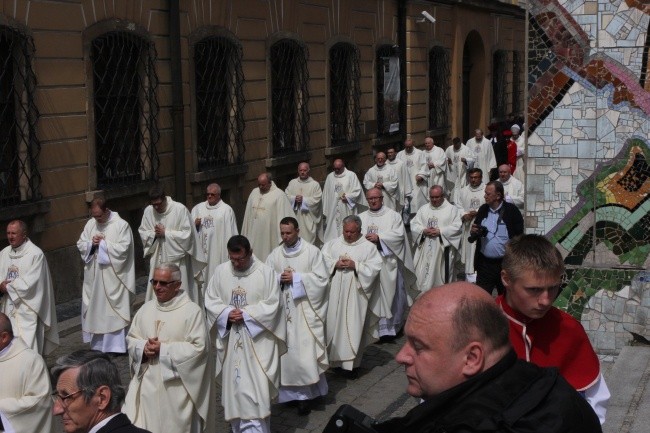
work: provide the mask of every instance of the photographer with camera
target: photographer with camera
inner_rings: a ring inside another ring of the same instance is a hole
[[[485,188],[485,202],[478,210],[470,232],[469,242],[477,242],[477,250],[474,263],[477,274],[476,284],[483,288],[489,293],[496,287],[499,294],[503,294],[505,289],[501,280],[501,265],[505,252],[505,245],[510,239],[524,232],[524,221],[521,213],[515,205],[504,200],[505,195],[503,185],[498,181],[490,181]]]

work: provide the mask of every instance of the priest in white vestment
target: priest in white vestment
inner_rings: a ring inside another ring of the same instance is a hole
[[[503,186],[505,197],[504,201],[514,204],[524,216],[524,185],[517,179],[511,175],[510,166],[507,164],[502,164],[499,168],[499,180]]]
[[[54,431],[52,408],[50,377],[44,360],[37,352],[27,347],[20,338],[15,338],[10,320],[4,313],[0,313],[0,420],[6,433],[50,433]]]
[[[363,184],[366,190],[373,188],[377,188],[383,191],[385,203],[384,205],[393,210],[396,210],[400,202],[399,178],[397,174],[390,165],[386,165],[386,155],[382,152],[378,152],[375,157],[376,164],[367,171],[364,177]]]
[[[90,343],[91,349],[105,352],[126,353],[126,335],[131,319],[131,300],[136,291],[133,237],[130,225],[115,212],[110,210],[103,198],[95,198],[90,205],[91,219],[87,222],[76,245],[84,263],[84,274],[81,318],[83,342]]]
[[[281,242],[279,230],[279,223],[282,218],[295,215],[288,197],[282,190],[278,188],[272,180],[270,173],[263,173],[258,176],[258,188],[253,189],[248,198],[242,227],[241,234],[249,239],[256,256],[263,262],[271,251]]]
[[[43,251],[31,242],[27,235],[27,226],[23,221],[15,220],[7,224],[7,238],[9,245],[0,252],[0,311],[6,314],[11,320],[15,336],[21,338],[27,346],[42,355],[47,355],[59,346],[58,324],[55,306],[55,299],[48,265]]]
[[[456,277],[454,270],[454,265],[460,246],[462,227],[461,211],[445,199],[443,190],[441,186],[433,186],[430,190],[430,204],[421,208],[411,223],[411,229],[416,249],[414,260],[418,286],[421,292],[425,292],[432,288],[455,281]]]
[[[228,260],[226,245],[231,236],[239,234],[233,209],[221,199],[221,187],[215,182],[206,187],[207,200],[196,205],[190,213],[195,225],[195,232],[197,245],[202,250],[207,263],[203,271],[202,281],[207,285],[215,268]]]
[[[195,304],[202,305],[202,294],[200,290],[202,271],[206,264],[202,250],[198,247],[194,233],[194,225],[189,211],[183,204],[174,201],[166,195],[162,186],[156,185],[149,192],[150,205],[145,208],[139,232],[143,245],[144,257],[149,259],[150,270],[149,277],[153,278],[154,268],[163,263],[174,263],[181,269],[182,279],[182,289]],[[148,284],[145,298],[148,301],[155,298],[152,285]]]
[[[425,157],[427,170],[429,188],[435,185],[445,186],[446,184],[447,158],[445,152],[442,148],[435,146],[433,138],[427,137],[424,142],[425,144],[425,149],[423,152]]]
[[[210,351],[210,343],[203,309],[191,300],[181,288],[181,269],[173,263],[164,263],[154,269],[153,284],[155,298],[145,303],[135,315],[127,339],[128,343],[131,378],[123,410],[136,426],[158,433],[215,433],[215,390],[213,386],[213,361]]]
[[[397,153],[395,147],[389,147],[386,152],[387,160],[387,164],[393,168],[397,175],[398,179],[398,185],[400,193],[398,206],[396,210],[401,211],[411,201],[413,192],[413,182],[404,161],[397,158]]]
[[[342,222],[344,218],[350,215],[356,215],[364,210],[367,205],[361,184],[355,172],[347,170],[342,159],[336,159],[333,163],[333,171],[327,176],[323,191],[323,215],[325,218],[323,232],[321,239],[324,243],[337,238],[342,234]]]
[[[452,138],[452,145],[447,148],[445,152],[448,164],[446,177],[447,185],[447,191],[449,198],[452,203],[456,203],[458,199],[458,192],[468,184],[468,169],[472,168],[474,164],[474,154],[464,145],[459,137]]]
[[[327,290],[329,277],[321,251],[300,236],[301,231],[298,222],[295,218],[289,217],[280,221],[280,230],[283,241],[267,258],[266,264],[274,269],[279,279],[281,291],[281,306],[285,312],[287,352],[280,359],[281,373],[278,403],[297,401],[299,415],[305,415],[311,411],[311,399],[327,395],[328,389],[325,373],[329,366],[325,336],[325,323],[328,301]]]
[[[375,291],[379,289],[379,275],[383,262],[376,245],[366,239],[362,234],[362,224],[359,216],[353,215],[343,219],[343,236],[325,243],[322,250],[330,277],[329,302],[327,314],[326,329],[328,352],[331,366],[350,372],[350,377],[356,377],[357,369],[360,365],[365,347],[378,339],[378,328],[379,316],[369,308],[369,302]]]
[[[485,202],[484,194],[485,186],[482,182],[482,171],[478,168],[473,168],[469,170],[469,185],[466,186],[459,192],[456,204],[462,211],[463,231],[461,237],[461,242],[460,259],[463,265],[465,276],[465,280],[472,283],[476,283],[476,271],[474,267],[474,260],[476,249],[476,242],[469,242],[470,232],[472,225],[479,207]]]
[[[512,135],[511,139],[515,142],[517,147],[516,152],[516,168],[514,173],[511,175],[518,180],[525,186],[525,174],[526,170],[525,163],[525,144],[526,140],[525,133],[521,135],[521,128],[518,124],[513,124],[511,128]]]
[[[290,201],[294,212],[294,216],[298,221],[300,228],[301,238],[312,244],[316,243],[322,217],[322,190],[319,183],[310,176],[310,167],[308,163],[303,162],[298,165],[298,177],[290,181],[285,191]]]
[[[362,222],[362,232],[367,240],[375,245],[381,256],[383,262],[379,277],[380,287],[374,293],[370,300],[370,308],[379,318],[379,337],[383,340],[391,340],[401,329],[406,318],[406,309],[411,305],[419,292],[417,287],[412,254],[401,215],[383,205],[384,198],[381,190],[374,188],[367,190],[366,197],[369,204],[369,210],[358,215]]]
[[[397,154],[397,159],[403,161],[409,172],[412,185],[412,198],[410,212],[413,216],[421,207],[429,202],[428,197],[428,171],[426,159],[423,151],[414,147],[414,143],[412,139],[406,139],[404,143],[405,148]]]
[[[474,137],[468,140],[465,144],[475,155],[475,161],[474,166],[480,168],[483,173],[483,183],[487,184],[490,180],[490,171],[497,167],[497,163],[492,144],[487,138],[485,138],[481,129],[476,129]]]
[[[286,350],[286,323],[280,301],[280,288],[274,270],[256,258],[249,242],[244,236],[234,236],[227,243],[230,261],[218,266],[206,289],[206,312],[212,340],[216,343],[217,355],[216,377],[222,388],[221,402],[224,408],[225,421],[229,421],[234,433],[247,432],[270,433],[271,401],[277,397],[280,383],[280,357]]]

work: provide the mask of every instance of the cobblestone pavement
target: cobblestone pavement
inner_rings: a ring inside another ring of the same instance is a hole
[[[417,400],[405,393],[407,383],[403,368],[395,362],[394,357],[404,341],[404,336],[393,342],[371,345],[365,352],[358,379],[354,380],[346,379],[331,372],[326,373],[329,386],[329,394],[316,404],[313,411],[307,416],[298,416],[295,408],[280,404],[272,405],[271,431],[276,432],[296,433],[311,432],[322,432],[328,421],[340,405],[349,404],[374,418],[382,420],[404,414],[417,404]],[[61,337],[61,346],[46,358],[47,365],[52,367],[57,357],[81,349],[85,349],[89,346],[82,343],[81,332],[73,328],[73,332]],[[217,432],[222,433],[230,431],[230,426],[224,420],[220,388],[217,392]],[[123,384],[129,385],[128,356],[120,356],[115,358],[121,374]],[[62,432],[59,419],[56,419],[57,432]]]

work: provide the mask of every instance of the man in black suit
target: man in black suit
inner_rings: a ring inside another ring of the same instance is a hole
[[[125,390],[121,383],[117,367],[111,360],[109,356],[99,351],[87,350],[80,350],[58,359],[51,371],[57,389],[51,394],[54,402],[53,414],[61,416],[64,432],[69,433],[88,433],[94,428],[98,428],[95,433],[151,433],[133,425],[127,416],[120,412],[125,396]]]

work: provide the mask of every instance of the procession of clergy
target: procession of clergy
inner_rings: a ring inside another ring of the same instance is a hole
[[[130,226],[99,197],[90,202],[90,217],[76,245],[85,264],[81,318],[84,341],[95,351],[129,354],[131,380],[122,410],[136,426],[155,432],[212,432],[215,428],[215,394],[219,383],[225,416],[235,432],[270,432],[271,402],[296,404],[299,414],[309,413],[312,400],[329,392],[324,373],[331,368],[347,378],[356,378],[365,348],[374,342],[395,338],[402,328],[409,306],[420,293],[458,278],[475,279],[473,263],[474,245],[467,242],[470,226],[483,199],[490,170],[497,169],[491,143],[480,131],[465,145],[457,139],[445,150],[434,145],[434,140],[426,137],[422,151],[409,138],[400,152],[393,148],[375,154],[375,165],[360,179],[337,158],[321,189],[306,162],[298,165],[298,175],[282,192],[267,173],[259,174],[257,187],[249,195],[240,236],[232,208],[222,201],[219,184],[208,185],[206,200],[190,210],[167,195],[161,186],[152,187],[139,230],[150,271],[145,303],[132,318],[131,305],[136,288],[133,237]],[[14,340],[0,350],[0,370],[8,361],[42,365],[29,372],[35,382],[30,402],[19,399],[0,408],[0,417],[6,431],[50,431],[51,418],[37,413],[50,410],[48,404],[34,404],[37,398],[51,389],[48,376],[34,371],[45,368],[40,355],[50,353],[59,343],[52,285],[43,252],[29,240],[25,223],[13,220],[6,228],[10,245],[1,254],[0,310],[12,321]],[[512,165],[497,167],[508,200],[523,208],[522,163],[512,177]],[[4,383],[5,393],[24,393]],[[24,386],[25,381],[17,380],[15,387]]]

